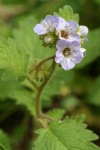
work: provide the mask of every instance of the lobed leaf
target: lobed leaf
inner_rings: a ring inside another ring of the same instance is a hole
[[[34,116],[35,114],[34,101],[32,92],[30,92],[27,90],[23,89],[23,90],[20,91],[20,90],[13,91],[13,92],[9,94],[9,98],[12,98],[10,99],[16,100],[16,104],[18,105],[22,105],[26,107],[26,108],[30,113],[30,114]]]
[[[83,115],[80,120],[80,115],[79,117],[73,118],[66,118],[66,120],[57,122],[52,122],[47,129],[41,129],[36,132],[40,135],[39,136],[35,142],[33,148],[33,150],[67,150],[100,150],[100,148],[91,142],[94,140],[98,139],[98,136],[96,135],[91,131],[87,129],[86,130],[86,125],[82,122],[83,120]]]
[[[27,72],[28,58],[28,57],[17,44],[15,40],[11,39],[6,40],[5,38],[0,37],[0,69],[2,70],[1,79],[6,80],[23,80],[25,77]]]
[[[34,116],[35,114],[34,101],[34,97],[32,92],[26,89],[25,90],[25,86],[22,81],[22,84],[19,84],[18,80],[17,82],[15,81],[0,81],[0,101],[4,101],[5,99],[7,102],[8,98],[10,100],[14,100],[16,104],[17,105],[21,105],[25,107],[30,113],[30,114]]]
[[[56,120],[60,120],[63,116],[65,112],[65,109],[57,108],[52,110],[51,110],[47,112],[47,116],[48,115]]]
[[[55,13],[57,16],[57,14],[61,17],[68,21],[69,20],[76,20],[74,21],[79,22],[79,14],[76,13],[74,14],[72,7],[68,5],[63,6],[65,7],[59,9],[59,13]]]

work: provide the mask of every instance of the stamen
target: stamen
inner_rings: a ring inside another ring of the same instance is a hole
[[[68,39],[69,35],[69,33],[65,30],[61,30],[60,33],[61,33],[61,37]]]
[[[70,48],[65,48],[62,52],[62,54],[66,57],[67,57],[71,56],[71,52]]]

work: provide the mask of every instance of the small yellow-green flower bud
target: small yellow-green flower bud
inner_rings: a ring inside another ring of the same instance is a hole
[[[55,40],[53,36],[51,35],[47,35],[44,39],[44,43],[48,44],[52,44],[54,41]]]

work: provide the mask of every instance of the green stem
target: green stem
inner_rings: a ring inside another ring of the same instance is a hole
[[[56,66],[55,60],[53,59],[52,66],[51,66],[52,69],[50,75],[48,76],[48,78],[45,79],[44,82],[40,85],[39,90],[37,91],[37,94],[36,94],[36,116],[37,116],[37,118],[40,118],[42,120],[43,117],[42,108],[41,108],[41,94],[42,94],[43,90],[51,77],[52,76]],[[44,118],[46,118],[44,114]],[[42,61],[42,64],[44,61]],[[46,58],[45,60],[47,60]],[[54,57],[53,57],[54,58]]]
[[[48,57],[39,62],[37,66],[35,67],[36,71],[37,73],[38,71],[38,70],[43,64],[49,60],[54,59],[55,58],[54,54],[53,56]],[[36,90],[38,89],[38,87],[36,83],[32,80],[31,80],[29,76],[27,76],[27,78]]]
[[[51,56],[47,58],[42,60],[36,67],[36,69],[40,68],[42,64],[43,64],[49,60],[54,59],[55,58],[54,54],[53,56]]]
[[[38,89],[38,87],[35,82],[28,77],[27,78],[34,87],[36,89]]]

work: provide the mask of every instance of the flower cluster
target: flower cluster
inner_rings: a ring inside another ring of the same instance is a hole
[[[89,39],[87,39],[88,29],[86,26],[79,26],[79,24],[75,21],[71,20],[67,21],[62,18],[58,16],[47,15],[45,19],[39,24],[37,24],[34,28],[34,32],[38,34],[42,39],[44,44],[49,46],[56,45],[57,50],[56,52],[55,59],[56,63],[62,64],[61,65],[64,70],[69,70],[75,66],[76,64],[80,63],[85,55],[85,53],[86,49],[82,48],[83,44]]]

